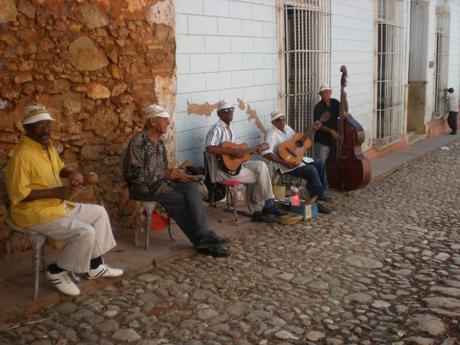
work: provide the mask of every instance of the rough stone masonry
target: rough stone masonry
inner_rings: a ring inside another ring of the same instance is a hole
[[[116,229],[121,217],[121,210],[128,206],[128,197],[121,178],[120,154],[133,134],[141,129],[143,123],[138,111],[139,105],[156,102],[164,105],[170,112],[174,112],[175,72],[175,55],[174,8],[171,0],[101,0],[95,1],[75,0],[0,0],[0,166],[4,166],[24,133],[20,123],[22,107],[33,102],[45,104],[56,119],[53,136],[57,147],[66,163],[77,163],[83,171],[93,170],[98,173],[100,182],[95,190],[87,190],[80,196],[80,200],[102,200],[109,210]],[[0,258],[3,253],[2,244],[8,234],[5,228],[0,228]],[[27,241],[18,239],[13,242],[13,250],[19,250],[26,246]],[[166,139],[173,155],[175,146],[170,133]]]

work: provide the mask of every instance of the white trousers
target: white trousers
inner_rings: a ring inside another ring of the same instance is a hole
[[[254,184],[254,188],[249,188],[251,192],[248,195],[248,205],[251,211],[260,210],[262,209],[266,200],[273,199],[274,197],[270,174],[267,165],[262,161],[251,160],[244,163],[238,175],[234,176],[229,175],[220,170],[218,172],[218,179],[235,180],[245,184]]]
[[[77,273],[85,273],[89,271],[90,259],[98,257],[104,254],[115,247],[116,243],[113,236],[111,227],[109,217],[105,208],[99,205],[77,203],[73,209],[68,210],[67,217],[42,224],[32,226],[29,228],[55,240],[63,240],[67,243],[65,247],[59,254],[57,260],[57,264],[60,268]]]

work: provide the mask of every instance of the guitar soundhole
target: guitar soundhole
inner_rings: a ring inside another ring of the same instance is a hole
[[[304,143],[302,141],[298,140],[296,142],[296,146],[299,147],[303,147]]]

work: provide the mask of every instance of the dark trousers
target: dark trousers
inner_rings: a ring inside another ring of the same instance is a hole
[[[448,124],[451,129],[453,132],[457,132],[457,118],[458,112],[450,111],[448,117]]]
[[[307,188],[310,196],[317,196],[320,198],[324,196],[326,183],[325,180],[325,170],[324,165],[320,160],[316,160],[313,162],[297,168],[287,173],[288,174],[295,177],[299,177],[305,179],[307,182]]]
[[[207,215],[203,205],[202,197],[194,183],[183,183],[171,182],[173,190],[153,195],[131,195],[132,199],[144,201],[154,201],[159,202],[169,215],[176,223],[194,245],[209,232]]]

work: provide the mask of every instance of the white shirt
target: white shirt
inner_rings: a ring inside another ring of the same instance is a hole
[[[207,134],[205,142],[205,149],[209,146],[221,146],[225,142],[230,142],[235,143],[235,134],[231,128],[226,123],[219,119],[219,121],[214,125],[211,128]],[[219,179],[218,171],[219,167],[218,159],[216,155],[206,153],[206,157],[210,175],[211,181],[214,182]]]
[[[447,95],[448,111],[451,112],[458,112],[459,107],[458,104],[458,97],[456,93],[448,93]]]
[[[278,157],[277,151],[280,144],[284,142],[289,141],[294,136],[295,132],[290,126],[286,124],[283,132],[274,126],[267,132],[266,137],[266,141],[270,147],[270,148],[263,152],[262,151],[262,155],[270,153]],[[274,162],[275,169],[279,170],[283,174],[298,168],[290,169],[283,165]],[[305,165],[305,163],[310,163],[314,161],[311,157],[304,157],[304,161],[298,167]]]

